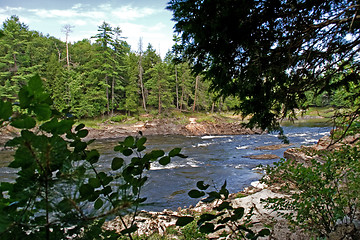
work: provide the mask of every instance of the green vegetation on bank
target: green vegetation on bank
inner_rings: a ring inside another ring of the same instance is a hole
[[[174,64],[175,55],[169,52],[163,60],[153,47],[149,44],[144,51],[141,40],[139,49],[131,49],[125,40],[120,28],[111,26],[105,22],[98,27],[98,33],[91,40],[87,39],[73,43],[60,41],[60,40],[29,29],[17,16],[12,16],[5,21],[0,28],[2,35],[0,39],[0,98],[4,100],[15,101],[21,86],[25,85],[30,77],[37,73],[42,79],[46,90],[50,95],[56,110],[70,114],[78,118],[95,118],[107,116],[122,115],[132,116],[149,113],[153,115],[160,114],[174,109],[178,111],[205,111],[210,112],[234,109],[236,99],[229,97],[225,101],[221,98],[217,99],[216,92],[209,93],[210,81],[202,81],[201,75],[196,76],[192,74],[191,67],[187,62]]]
[[[110,172],[98,172],[95,165],[100,157],[99,152],[87,148],[92,142],[82,141],[88,134],[84,124],[75,125],[75,118],[102,118],[107,115],[112,122],[131,121],[174,115],[185,114],[200,111],[210,113],[237,109],[241,115],[248,117],[248,126],[282,132],[279,120],[289,117],[296,117],[298,110],[316,106],[333,108],[332,122],[338,127],[332,135],[330,147],[352,134],[351,145],[329,152],[315,152],[309,155],[315,158],[305,164],[283,160],[269,169],[270,181],[282,180],[290,197],[269,200],[270,209],[291,211],[283,214],[290,223],[310,232],[316,238],[330,238],[335,234],[338,238],[355,239],[359,236],[359,152],[360,76],[360,26],[360,3],[354,0],[296,1],[243,1],[223,0],[202,1],[198,0],[171,0],[167,5],[174,15],[176,35],[174,49],[162,60],[150,44],[143,52],[141,40],[136,53],[124,40],[121,30],[104,22],[91,41],[87,39],[71,44],[31,30],[15,15],[4,21],[0,31],[0,126],[10,125],[21,130],[21,134],[6,144],[16,150],[10,166],[19,170],[16,182],[2,182],[0,186],[0,237],[6,239],[99,239],[119,239],[119,234],[101,228],[107,216],[120,216],[125,226],[121,233],[124,237],[133,239],[137,228],[135,217],[139,205],[144,201],[139,194],[147,179],[146,173],[154,160],[165,166],[174,157],[184,157],[176,147],[168,153],[157,149],[144,154],[146,137],[128,137],[113,149],[121,155],[112,159]],[[188,195],[194,198],[207,196],[208,202],[223,200],[213,211],[196,216],[182,216],[177,222],[189,236],[201,238],[206,234],[230,227],[234,238],[255,238],[270,234],[266,228],[256,233],[251,230],[251,223],[242,207],[233,207],[228,201],[228,192],[225,184],[218,190],[208,192],[208,185],[198,181],[196,190],[191,190]],[[197,121],[213,121],[217,118],[199,113]],[[130,213],[131,220],[127,223],[123,220]],[[96,120],[87,124],[97,126]],[[310,108],[310,115],[318,114]]]
[[[70,114],[78,118],[106,119],[111,116],[115,122],[121,122],[132,117],[139,118],[146,114],[164,116],[201,112],[214,113],[218,112],[237,111],[240,102],[239,98],[230,95],[225,98],[219,95],[220,91],[214,91],[211,79],[205,79],[202,74],[194,75],[191,64],[187,62],[175,62],[176,55],[169,51],[163,60],[149,44],[144,52],[141,45],[139,49],[131,49],[125,40],[120,28],[111,26],[105,22],[99,28],[99,33],[93,37],[91,41],[87,39],[73,43],[65,42],[29,29],[17,16],[12,16],[2,24],[0,31],[3,35],[0,39],[0,98],[14,102],[17,98],[17,93],[22,86],[27,83],[28,79],[36,73],[42,78],[46,90],[50,95],[56,110]],[[311,91],[307,92],[308,99],[305,105],[327,107],[350,107],[343,88],[339,90],[318,95]],[[198,118],[200,122],[204,118]]]

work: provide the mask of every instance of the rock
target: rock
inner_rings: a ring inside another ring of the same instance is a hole
[[[293,144],[279,144],[275,145],[269,145],[257,147],[256,146],[255,150],[277,150],[279,149],[288,147],[292,145]]]
[[[147,236],[156,233],[163,235],[169,226],[175,226],[176,220],[177,222],[178,217],[177,213],[169,210],[165,210],[162,212],[149,212],[143,211],[139,212],[136,218],[136,222],[138,227],[137,234],[141,235],[145,235]],[[112,220],[105,223],[103,227],[108,230],[114,230],[118,233],[125,229],[120,217],[116,217],[116,218]],[[132,220],[130,216],[126,216],[122,218],[129,227]]]
[[[262,183],[259,181],[255,181],[251,183],[251,187],[252,186],[259,189],[264,189],[268,187],[266,184]]]
[[[275,159],[279,159],[280,157],[276,155],[272,154],[261,154],[259,155],[254,155],[244,156],[244,157],[252,159],[267,160]]]

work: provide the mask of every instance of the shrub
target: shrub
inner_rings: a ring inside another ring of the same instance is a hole
[[[281,215],[288,219],[291,224],[298,226],[320,237],[328,237],[335,232],[337,228],[345,224],[352,225],[356,219],[356,215],[359,211],[360,185],[360,153],[357,146],[353,147],[347,146],[340,150],[329,153],[319,152],[320,159],[316,160],[311,160],[310,166],[304,166],[293,161],[283,159],[273,167],[269,167],[267,171],[270,177],[266,180],[267,184],[282,183],[282,191],[289,194],[289,197],[268,199],[268,207],[274,210],[286,210]],[[343,237],[350,235],[356,236],[360,232],[345,232]]]
[[[209,203],[216,202],[213,212],[209,213],[202,213],[199,218],[192,216],[187,216],[179,217],[176,224],[178,226],[190,226],[196,222],[200,232],[208,234],[218,232],[223,232],[226,228],[231,230],[227,232],[229,238],[244,239],[251,239],[255,240],[261,237],[267,236],[270,234],[270,230],[265,228],[257,233],[251,230],[252,225],[251,220],[253,213],[253,208],[245,215],[245,209],[242,207],[233,208],[229,197],[229,192],[226,188],[226,180],[220,190],[216,191],[216,186],[213,186],[215,190],[208,192],[204,192],[211,186],[207,184],[205,185],[203,181],[199,181],[197,184],[197,189],[190,190],[188,194],[191,198],[200,198],[208,195],[205,199],[201,200],[205,203]]]
[[[19,91],[20,111],[14,113],[12,103],[0,101],[0,125],[10,125],[21,130],[21,134],[8,142],[6,146],[15,148],[14,160],[10,163],[9,167],[19,169],[15,182],[2,182],[0,186],[0,239],[7,239],[102,239],[116,239],[120,237],[115,232],[101,229],[105,219],[110,216],[119,216],[124,226],[121,233],[132,239],[131,233],[137,230],[135,219],[138,206],[147,199],[140,197],[140,192],[147,179],[144,173],[149,170],[152,162],[157,161],[163,165],[168,164],[173,156],[184,157],[178,148],[173,149],[167,154],[161,150],[155,150],[144,154],[146,139],[140,134],[136,138],[129,136],[122,141],[113,149],[120,154],[111,161],[111,171],[104,172],[97,169],[97,163],[101,154],[95,149],[89,150],[88,147],[94,140],[87,142],[83,140],[88,134],[84,124],[80,124],[73,128],[74,120],[62,117],[51,108],[50,96],[43,91],[41,79],[36,75]],[[133,219],[129,222],[125,221],[124,216],[130,213]],[[37,121],[42,123],[36,128]]]

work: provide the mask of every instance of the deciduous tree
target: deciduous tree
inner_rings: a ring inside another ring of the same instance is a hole
[[[347,85],[352,82],[358,83],[360,79],[359,49],[360,37],[360,6],[358,1],[351,0],[301,1],[287,0],[283,1],[275,0],[250,1],[224,0],[203,1],[199,0],[171,0],[167,8],[172,10],[175,22],[175,31],[181,36],[182,44],[178,49],[182,55],[183,59],[189,59],[193,64],[193,69],[198,73],[204,71],[207,77],[212,79],[212,88],[218,90],[223,96],[237,96],[239,100],[239,109],[244,116],[251,115],[249,126],[259,126],[264,129],[274,130],[279,129],[278,118],[294,115],[294,109],[301,108],[306,98],[305,92],[311,89],[318,93]],[[352,72],[345,70],[348,64],[352,64]],[[334,81],[334,77],[340,74],[344,76]]]

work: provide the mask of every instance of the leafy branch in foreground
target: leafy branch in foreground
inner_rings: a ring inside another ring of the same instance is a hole
[[[229,198],[229,192],[226,187],[226,180],[220,190],[216,192],[216,187],[214,186],[215,191],[205,192],[211,185],[206,184],[206,186],[202,180],[197,183],[197,189],[190,190],[188,194],[191,198],[200,198],[209,195],[201,202],[208,203],[216,202],[215,206],[212,210],[216,213],[202,213],[198,220],[193,216],[185,216],[179,217],[176,223],[177,226],[185,226],[190,223],[196,221],[200,232],[209,234],[210,233],[214,233],[220,231],[226,231],[229,237],[239,239],[257,239],[261,237],[267,236],[271,233],[269,229],[263,229],[257,233],[251,230],[252,225],[251,220],[253,213],[253,209],[250,209],[249,213],[245,215],[245,209],[242,207],[233,207]]]
[[[49,95],[43,91],[42,82],[39,76],[35,76],[19,91],[19,107],[13,107],[11,103],[0,100],[0,126],[10,125],[21,130],[20,135],[6,143],[6,147],[16,148],[14,159],[8,167],[19,169],[15,182],[1,182],[0,190],[0,239],[63,239],[67,238],[78,239],[118,239],[116,232],[102,229],[105,218],[111,216],[119,216],[125,228],[121,233],[132,239],[131,233],[137,230],[135,219],[138,206],[147,199],[141,197],[141,190],[147,179],[145,172],[150,169],[151,162],[158,161],[163,165],[168,164],[173,157],[186,157],[180,153],[180,148],[173,149],[167,155],[161,150],[155,150],[144,154],[146,139],[140,135],[135,138],[130,136],[116,146],[114,150],[120,153],[124,158],[116,156],[111,162],[111,171],[100,171],[97,164],[100,158],[99,152],[95,149],[89,150],[88,147],[94,140],[87,142],[83,140],[89,133],[84,124],[80,124],[74,127],[75,121],[71,119],[61,118],[60,114],[52,109]],[[133,215],[130,222],[124,221],[124,216],[129,214]]]
[[[287,219],[292,226],[298,226],[309,232],[314,234],[319,237],[324,237],[328,238],[335,234],[339,238],[352,237],[347,239],[357,239],[360,230],[355,228],[355,224],[359,222],[358,214],[360,209],[360,164],[359,160],[360,156],[359,145],[353,147],[347,146],[332,153],[325,152],[318,152],[319,160],[312,159],[309,167],[292,160],[282,160],[271,167],[267,169],[269,176],[266,181],[267,184],[281,184],[283,192],[289,194],[289,197],[267,199],[267,207],[276,210],[280,210],[281,215]]]

